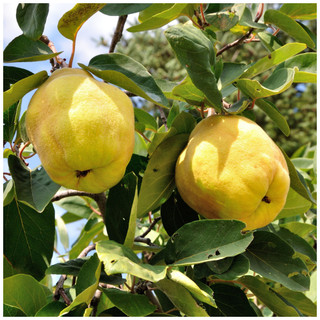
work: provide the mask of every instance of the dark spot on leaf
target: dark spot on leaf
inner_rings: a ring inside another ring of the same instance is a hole
[[[267,203],[270,203],[272,201],[266,196],[264,196],[262,200],[263,201]]]
[[[213,257],[213,254],[209,254],[207,258],[209,259]]]
[[[153,168],[153,172],[157,172],[158,170],[159,169]]]
[[[216,250],[215,254],[216,256],[220,255],[220,251],[218,250]]]
[[[271,54],[269,54],[268,57],[268,59],[271,59]]]
[[[171,242],[173,243],[179,235],[178,233],[174,233],[171,238]]]
[[[111,263],[115,263],[117,261],[114,259],[109,262]]]
[[[261,91],[260,88],[256,88],[256,91],[260,92]]]
[[[81,170],[76,170],[76,177],[78,178],[82,177],[86,177],[87,175],[91,170],[90,168],[89,170],[79,171]]]
[[[232,85],[236,86],[237,84],[237,82],[233,82]]]

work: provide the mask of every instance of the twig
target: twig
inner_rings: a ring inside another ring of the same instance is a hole
[[[167,125],[167,119],[163,110],[160,106],[157,106],[158,109],[160,113],[160,117],[162,121],[162,122],[164,125],[167,131],[168,128]]]
[[[90,245],[83,250],[78,256],[78,258],[82,258],[87,256],[90,251],[95,250],[96,246],[95,244],[92,244]]]
[[[156,217],[158,218],[155,218],[146,231],[141,235],[139,236],[143,238],[150,232],[157,222],[161,220],[161,217]]]
[[[121,15],[123,16],[119,16],[118,22],[116,28],[116,29],[113,36],[109,50],[109,54],[110,53],[114,52],[116,46],[119,41],[121,40],[122,34],[126,20],[127,20],[127,15]]]

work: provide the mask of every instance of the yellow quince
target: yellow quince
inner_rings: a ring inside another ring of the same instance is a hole
[[[285,204],[290,184],[290,180],[286,161],[280,149],[258,124],[244,117],[233,115],[213,115],[201,121],[191,133],[188,144],[179,157],[176,164],[175,181],[179,192],[186,203],[204,217],[212,219],[234,219],[242,221],[247,224],[244,230],[251,230],[265,226],[274,220]]]
[[[29,104],[26,115],[26,128],[28,136],[38,154],[44,168],[53,181],[67,188],[94,193],[100,193],[110,188],[118,183],[124,175],[126,167],[132,156],[134,145],[134,110],[130,99],[118,88],[97,80],[89,73],[81,69],[63,68],[55,71],[44,84],[40,86],[33,96]]]

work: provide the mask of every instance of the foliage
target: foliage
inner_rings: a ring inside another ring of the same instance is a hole
[[[27,138],[24,121],[25,113],[21,111],[21,101],[26,94],[43,83],[48,75],[46,70],[36,73],[10,65],[4,67],[4,156],[7,160],[10,173],[4,173],[4,246],[3,250],[4,290],[4,316],[289,316],[316,316],[316,176],[317,172],[316,147],[303,118],[315,119],[315,87],[307,86],[306,91],[297,96],[294,87],[299,83],[314,84],[316,80],[316,51],[315,34],[308,26],[316,19],[316,4],[286,4],[264,9],[263,5],[227,4],[81,4],[63,14],[57,24],[59,32],[76,46],[78,32],[85,20],[94,19],[96,13],[119,16],[119,22],[108,53],[96,56],[86,65],[79,61],[78,65],[97,77],[120,87],[131,97],[142,97],[160,113],[148,112],[138,102],[135,107],[136,128],[134,153],[123,178],[118,185],[100,194],[92,194],[64,189],[52,182],[42,167],[30,169],[25,161],[35,154]],[[260,122],[266,131],[281,144],[290,172],[291,184],[286,204],[275,221],[262,229],[241,233],[244,223],[234,220],[206,220],[186,205],[176,190],[174,179],[175,161],[184,147],[193,128],[207,113],[240,114]],[[67,66],[53,45],[54,41],[42,35],[49,10],[49,4],[18,4],[16,19],[23,33],[10,42],[4,51],[4,63],[48,61],[48,66],[54,69]],[[142,47],[148,50],[144,53],[127,39],[127,46],[114,53],[114,46],[119,40],[127,15],[139,12],[139,22],[125,30],[125,40],[130,32],[139,34],[134,41],[146,40]],[[69,250],[71,222],[86,221],[78,236]],[[59,256],[59,264],[52,261],[59,240],[66,252]],[[52,275],[60,275],[59,282],[52,284]],[[60,218],[57,207],[64,208],[65,212]],[[74,57],[74,49],[68,62],[71,68]]]

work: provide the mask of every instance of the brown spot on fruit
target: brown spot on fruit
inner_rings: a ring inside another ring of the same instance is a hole
[[[76,176],[77,178],[86,177],[86,176],[91,170],[91,169],[89,170],[83,170],[85,171],[76,170]]]
[[[270,203],[271,202],[269,198],[266,196],[264,196],[262,200],[263,201],[267,203]]]

